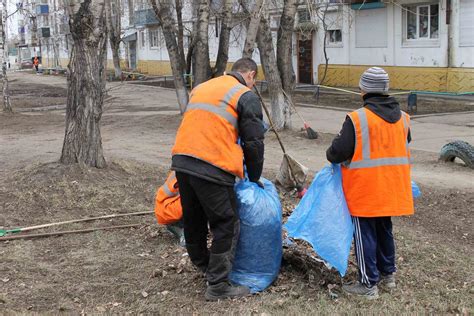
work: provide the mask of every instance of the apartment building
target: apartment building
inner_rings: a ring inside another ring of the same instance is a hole
[[[325,84],[333,86],[357,87],[359,75],[368,67],[375,65],[384,67],[391,75],[391,85],[393,89],[459,92],[474,92],[474,0],[323,0],[314,2],[311,6],[303,5],[298,9],[293,38],[293,63],[298,83],[314,84],[321,80],[325,72],[324,49],[328,58]],[[122,66],[130,70],[151,75],[171,75],[171,69],[168,54],[159,22],[147,0],[117,0],[112,11],[121,15],[122,35],[121,52]],[[41,55],[47,67],[66,66],[70,49],[70,37],[68,33],[67,20],[60,0],[25,0],[24,4],[36,17],[25,17],[18,29],[32,55]],[[229,64],[241,57],[246,32],[243,25],[239,24],[232,29],[229,51]],[[211,19],[209,29],[209,46],[211,63],[217,59],[219,22]],[[184,33],[184,46],[186,51],[190,41],[190,32],[194,20],[191,5],[185,5],[183,9]],[[281,7],[270,8],[270,22],[275,42],[281,13]],[[328,10],[323,20],[316,12],[318,6]],[[112,55],[109,48],[108,67],[112,68]],[[259,62],[258,48],[253,57]]]

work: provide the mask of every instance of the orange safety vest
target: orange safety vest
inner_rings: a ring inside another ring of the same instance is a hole
[[[243,153],[241,148],[237,143],[239,135],[238,130],[238,120],[237,105],[240,97],[250,89],[242,84],[235,78],[229,75],[225,75],[210,80],[199,85],[193,89],[183,119],[176,136],[176,141],[172,151],[172,155],[184,155],[196,158],[206,162],[240,178],[243,178]]]
[[[178,185],[175,173],[174,171],[169,174],[167,179],[163,185],[159,188],[156,194],[155,203],[155,207],[154,211],[159,224],[167,225],[179,221],[182,217],[182,209]]]
[[[409,115],[402,111],[402,117],[397,123],[389,123],[365,107],[348,114],[354,126],[356,139],[354,153],[351,162],[342,165],[342,178],[343,188],[348,207],[352,216],[363,217],[376,217],[410,215],[414,213],[414,207],[411,187],[410,164],[410,152],[407,138],[409,130]]]

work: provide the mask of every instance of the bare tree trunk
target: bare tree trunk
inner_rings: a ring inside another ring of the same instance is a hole
[[[157,17],[159,18],[164,36],[170,60],[178,102],[181,113],[185,111],[189,98],[183,75],[184,73],[184,69],[182,63],[180,63],[179,51],[176,39],[176,35],[174,29],[175,24],[171,12],[170,0],[150,0],[150,1]]]
[[[197,24],[197,34],[194,51],[195,57],[194,78],[195,86],[205,81],[209,78],[210,63],[209,56],[208,33],[209,21],[209,0],[200,0],[199,4]]]
[[[279,71],[278,69],[273,45],[272,36],[268,21],[266,17],[262,16],[260,21],[260,25],[257,38],[258,46],[260,54],[261,62],[264,68],[265,78],[267,82],[270,96],[272,112],[272,118],[274,125],[277,130],[280,130],[291,127],[290,108],[288,102],[284,96],[282,88],[282,84]]]
[[[252,11],[250,21],[247,28],[247,35],[244,46],[242,57],[247,58],[252,58],[253,53],[255,46],[256,39],[259,28],[260,19],[262,14],[264,0],[256,0]],[[248,10],[248,7],[244,7],[245,10]],[[241,6],[244,6],[243,2]]]
[[[327,39],[328,27],[326,19],[326,15],[328,10],[329,4],[330,3],[326,3],[324,6],[323,12],[321,14],[320,9],[319,7],[317,11],[316,10],[318,19],[321,21],[323,28],[324,35],[323,40],[323,51],[325,63],[325,66],[323,75],[322,79],[317,83],[321,86],[324,82],[327,74],[329,59],[329,58],[327,54]]]
[[[218,52],[215,68],[213,76],[219,76],[223,74],[226,68],[227,63],[229,55],[228,54],[229,48],[230,34],[232,27],[232,0],[225,0],[223,7],[223,16],[220,33]]]
[[[119,7],[120,6],[120,2],[116,0],[105,0],[106,16],[108,36],[109,36],[109,41],[112,53],[114,69],[115,74],[115,78],[122,78],[122,72],[120,64],[120,54],[119,54],[121,38],[121,19]],[[116,12],[112,12],[112,1],[115,3]]]
[[[71,3],[65,0],[65,4],[69,17],[69,22],[73,44],[70,59],[68,75],[68,88],[66,114],[66,129],[60,162],[66,164],[78,163],[93,167],[102,168],[106,166],[103,153],[100,129],[100,123],[105,90],[106,30],[105,5],[104,1],[82,0]]]
[[[194,20],[193,25],[192,23],[191,38],[191,42],[189,45],[186,58],[186,72],[187,74],[191,74],[191,72],[194,76],[195,70],[195,55],[194,51],[196,45],[197,35],[198,11],[199,7],[199,1],[201,0],[192,0],[192,5],[191,3],[192,11],[192,20]]]
[[[277,63],[281,78],[283,88],[288,96],[291,96],[295,86],[295,75],[292,63],[292,38],[298,4],[296,0],[285,0],[284,3],[283,13],[280,19],[280,25],[278,30],[277,53]]]
[[[59,54],[59,45],[58,40],[59,39],[55,38],[53,40],[53,52],[54,60],[53,64],[55,68],[61,68]]]
[[[184,29],[182,15],[182,11],[183,7],[182,0],[175,0],[175,5],[177,17],[178,31],[177,38],[178,42],[178,46],[180,58],[180,61],[182,65],[182,68],[185,68],[186,62],[184,52]]]
[[[191,71],[193,61],[194,43],[194,39],[192,36],[191,41],[191,42],[189,45],[186,57],[186,73],[190,75]]]
[[[7,39],[6,36],[7,9],[7,0],[2,0],[3,9],[1,13],[1,26],[0,24],[1,32],[1,40],[2,40],[0,49],[1,51],[2,65],[3,97],[4,101],[3,106],[3,111],[7,113],[12,113],[13,111],[11,106],[9,90],[9,85],[7,76],[8,50],[6,46]]]

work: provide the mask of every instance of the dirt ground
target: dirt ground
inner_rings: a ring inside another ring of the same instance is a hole
[[[382,290],[380,299],[372,302],[358,300],[341,294],[341,283],[355,278],[356,268],[352,263],[343,281],[336,273],[323,268],[306,270],[287,257],[283,264],[279,278],[267,291],[241,300],[210,303],[204,302],[205,281],[192,267],[184,251],[164,228],[157,225],[153,214],[140,216],[75,224],[36,231],[45,232],[140,223],[138,228],[104,231],[39,239],[5,241],[0,243],[0,310],[5,313],[75,313],[96,314],[109,313],[204,314],[235,313],[263,315],[271,314],[334,313],[401,313],[472,314],[474,289],[472,276],[474,252],[472,209],[474,202],[474,172],[460,164],[438,163],[436,154],[414,150],[413,176],[424,194],[416,202],[415,216],[394,219],[395,237],[397,245],[398,285],[394,291]],[[65,104],[65,78],[14,73],[12,77],[13,107],[18,111],[12,115],[0,114],[0,227],[11,228],[117,213],[152,211],[155,190],[165,179],[175,132],[180,122],[172,91],[161,88],[112,82],[102,120],[102,137],[108,168],[101,170],[58,164],[64,133],[64,110],[60,106]],[[325,133],[317,140],[308,140],[299,131],[284,132],[283,138],[292,154],[310,169],[312,175],[326,163],[324,153],[333,136]],[[267,135],[264,177],[273,179],[282,158],[274,135]],[[289,214],[297,201],[292,197],[282,193],[285,214]]]

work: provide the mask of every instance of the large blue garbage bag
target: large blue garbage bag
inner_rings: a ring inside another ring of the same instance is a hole
[[[353,228],[351,218],[344,195],[342,185],[341,166],[332,164],[334,165],[324,167],[316,176],[308,190],[298,205],[289,218],[284,227],[288,231],[288,236],[293,238],[302,239],[310,243],[317,254],[330,265],[338,270],[341,276],[345,275],[348,264],[348,260],[353,234]]]
[[[247,180],[242,180],[235,185],[240,221],[240,235],[236,250],[233,269],[230,275],[230,280],[236,284],[248,286],[253,294],[265,289],[277,278],[281,264],[282,254],[282,222],[281,224],[282,211],[279,196],[274,185],[269,180],[261,178],[261,181],[264,185],[265,189],[261,188],[256,184]]]
[[[421,191],[417,184],[412,180],[411,182],[412,192],[413,198],[417,198],[421,196]]]

